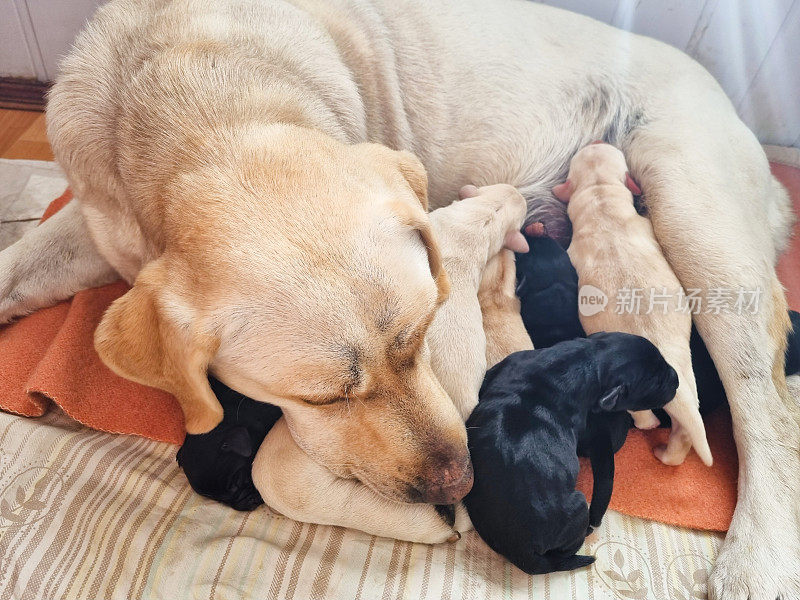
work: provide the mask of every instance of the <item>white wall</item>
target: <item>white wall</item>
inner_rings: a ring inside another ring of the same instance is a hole
[[[733,101],[740,115],[764,143],[800,146],[800,0],[542,0],[547,4],[580,12],[616,26],[659,39],[687,52],[707,68],[716,77]]]
[[[722,84],[743,118],[764,143],[800,146],[800,0],[544,0],[545,3],[583,13],[616,26],[658,38],[689,53],[709,69]],[[0,0],[0,74],[49,80],[55,76],[58,58],[66,52],[74,36],[101,0]]]

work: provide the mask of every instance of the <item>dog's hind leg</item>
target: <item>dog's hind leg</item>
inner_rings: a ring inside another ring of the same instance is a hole
[[[253,480],[266,505],[290,518],[304,522],[353,528],[374,535],[408,541],[433,544],[455,539],[472,527],[462,504],[455,506],[455,527],[447,523],[449,516],[442,516],[433,505],[420,503],[404,503],[390,500],[378,494],[355,479],[342,479],[312,460],[294,441],[284,418],[281,418],[267,435],[256,456],[253,466]]]
[[[775,189],[763,151],[718,89],[694,84],[691,95],[677,89],[653,112],[659,116],[632,132],[622,143],[632,172],[643,188],[657,238],[669,262],[686,291],[697,289],[705,299],[727,297],[730,305],[722,308],[706,305],[693,318],[716,365],[729,400],[739,459],[738,501],[730,528],[708,583],[710,600],[770,600],[800,597],[800,435],[798,405],[789,398],[784,372],[784,351],[789,323],[785,298],[773,267],[777,258],[775,213],[768,203]]]
[[[18,241],[0,253],[0,324],[71,297],[78,291],[112,282],[119,277],[114,270],[99,253],[93,242],[76,200],[72,200],[67,205],[41,225],[29,231]]]

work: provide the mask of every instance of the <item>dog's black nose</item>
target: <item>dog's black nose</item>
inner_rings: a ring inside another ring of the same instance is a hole
[[[419,488],[423,502],[438,505],[448,505],[457,503],[471,490],[473,483],[473,468],[468,456],[450,460],[444,466],[440,466]]]

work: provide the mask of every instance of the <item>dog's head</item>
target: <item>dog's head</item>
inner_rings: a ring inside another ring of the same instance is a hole
[[[567,181],[554,187],[553,194],[561,201],[567,203],[576,190],[593,185],[619,183],[624,185],[635,195],[641,195],[642,191],[630,175],[624,155],[620,150],[609,144],[595,142],[578,151],[572,158]]]
[[[676,371],[669,365],[655,346],[645,338],[625,333],[612,333],[603,332],[590,335],[588,339],[592,342],[602,392],[595,407],[599,411],[627,411],[650,410],[660,408],[672,400],[678,387],[679,381]]]
[[[205,376],[208,369],[227,384],[250,397],[280,406],[296,442],[313,458],[341,477],[356,477],[381,494],[398,500],[452,503],[468,492],[472,476],[463,422],[431,370],[424,345],[425,334],[437,308],[448,295],[449,284],[427,216],[427,174],[415,156],[371,144],[345,145],[314,131],[286,125],[273,125],[243,133],[233,149],[223,150],[213,160],[177,177],[166,195],[165,252],[142,270],[132,289],[109,308],[95,335],[96,348],[105,362],[120,375],[172,392],[182,404],[189,433],[209,432],[223,417]]]

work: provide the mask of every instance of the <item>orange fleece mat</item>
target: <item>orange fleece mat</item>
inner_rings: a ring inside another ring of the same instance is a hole
[[[182,413],[175,399],[168,394],[118,377],[103,365],[94,351],[93,332],[107,306],[129,288],[124,282],[117,282],[106,286],[79,292],[70,300],[38,312],[0,329],[0,355],[4,358],[0,375],[0,409],[29,417],[42,416],[52,401],[73,418],[92,428],[115,433],[134,434],[179,445],[184,437]],[[709,443],[715,459],[713,468],[706,468],[693,452],[681,467],[665,467],[652,454],[652,447],[666,442],[668,430],[631,431],[624,447],[617,455],[615,486],[610,508],[626,514],[692,528],[725,531],[729,526],[735,504],[738,463],[728,410],[719,410],[706,419]],[[779,273],[788,290],[790,307],[800,308],[800,229],[798,225],[792,247],[779,264]],[[791,191],[796,211],[800,214],[800,169],[773,163],[773,172]],[[578,487],[587,494],[592,490],[589,464],[583,463]],[[71,199],[68,191],[49,206],[43,219],[53,214]]]

